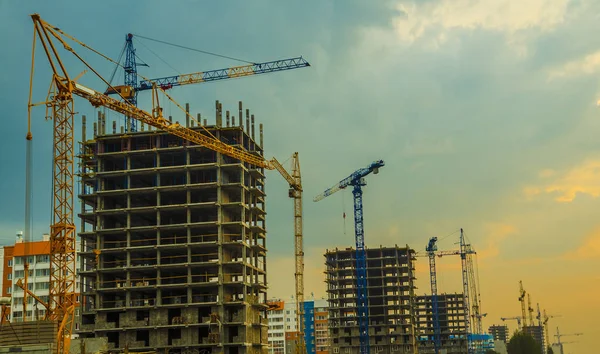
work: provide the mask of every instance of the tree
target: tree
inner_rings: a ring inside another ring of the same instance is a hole
[[[541,346],[537,343],[531,335],[520,332],[513,335],[509,341],[507,347],[508,354],[542,354]]]

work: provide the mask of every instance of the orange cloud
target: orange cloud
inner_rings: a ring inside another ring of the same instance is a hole
[[[487,244],[485,248],[477,252],[479,258],[482,259],[492,258],[496,257],[499,253],[499,249],[500,245],[505,238],[510,235],[516,233],[516,228],[512,225],[501,223],[490,223],[485,226],[487,235]]]
[[[583,243],[580,247],[573,251],[567,252],[564,256],[565,259],[573,260],[577,260],[595,258],[600,258],[600,227],[598,227],[584,239]]]
[[[579,193],[586,194],[596,197],[600,196],[600,160],[588,160],[564,174],[548,184],[540,186],[529,186],[523,189],[524,195],[529,199],[541,193],[554,194],[558,194],[555,200],[559,202],[572,202]],[[540,173],[540,177],[549,178],[556,174],[550,170],[545,170]]]

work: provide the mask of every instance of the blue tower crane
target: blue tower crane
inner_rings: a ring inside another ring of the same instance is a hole
[[[435,354],[438,354],[441,346],[441,331],[439,319],[438,299],[437,294],[437,285],[436,266],[435,262],[436,252],[438,249],[436,244],[437,240],[437,237],[432,237],[429,241],[428,245],[426,247],[426,251],[428,255],[429,259],[430,271],[431,293],[432,309],[433,318],[434,336],[434,344]]]
[[[137,66],[149,66],[146,64],[138,64],[136,61],[135,49],[133,45],[133,35],[130,33],[126,35],[124,71],[124,82],[126,87],[132,87],[131,94],[125,97],[128,102],[136,106],[137,106],[137,89],[138,85],[137,70]],[[135,133],[137,126],[137,120],[127,116],[128,123],[125,128]]]
[[[380,168],[385,165],[383,160],[378,160],[371,163],[368,167],[360,169],[356,171],[319,195],[313,199],[317,202],[334,193],[349,186],[353,186],[355,227],[357,288],[358,293],[357,300],[360,340],[360,354],[369,354],[370,350],[368,327],[368,307],[366,254],[364,238],[363,212],[362,193],[362,187],[366,185],[364,177],[372,173],[377,174]]]
[[[146,80],[146,79],[138,81],[137,66],[149,66],[145,64],[137,64],[135,50],[133,43],[133,34],[127,34],[125,48],[125,60],[123,65],[125,74],[124,81],[124,85],[113,86],[114,89],[109,88],[105,91],[105,95],[118,94],[131,104],[137,105],[137,95],[139,91],[150,90],[156,85],[162,89],[166,90],[177,86],[230,79],[294,69],[311,66],[308,62],[301,57],[292,58],[225,68],[221,69],[178,75]],[[136,132],[136,120],[132,118],[128,118],[128,124],[131,132]]]

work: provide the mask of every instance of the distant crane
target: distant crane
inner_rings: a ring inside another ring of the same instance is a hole
[[[521,322],[521,317],[515,316],[517,317],[506,317],[508,318],[503,317],[500,319],[504,322],[505,321],[512,320],[516,320],[518,325],[518,330],[520,331],[522,329]]]
[[[529,325],[533,327],[535,325],[533,316],[534,310],[531,303],[531,298],[530,293],[527,294],[528,302],[529,321]]]
[[[372,173],[377,174],[380,168],[385,165],[383,160],[378,160],[373,162],[365,168],[359,169],[333,186],[314,198],[314,201],[317,202],[334,193],[349,186],[353,186],[355,230],[357,286],[358,294],[357,298],[359,326],[360,354],[370,354],[370,349],[368,328],[367,283],[366,256],[364,233],[363,217],[362,186],[367,185],[364,177]]]
[[[463,230],[461,227],[460,241],[459,239],[460,250],[441,251],[437,251],[436,240],[431,239],[424,254],[420,252],[416,254],[417,257],[426,256],[430,257],[430,276],[432,284],[432,307],[433,305],[433,287],[435,282],[436,294],[437,292],[437,286],[435,264],[431,265],[431,256],[428,247],[436,247],[434,254],[439,257],[451,255],[459,255],[461,258],[461,264],[463,287],[463,305],[465,313],[465,326],[467,334],[467,347],[469,354],[474,352],[477,345],[473,342],[472,333],[483,334],[481,319],[488,314],[480,314],[480,308],[479,291],[477,285],[477,277],[474,269],[472,257],[476,253],[470,244],[466,244]],[[434,342],[435,340],[435,317],[434,319]],[[474,298],[471,304],[470,298]]]
[[[437,295],[437,288],[436,269],[435,260],[436,252],[438,249],[436,244],[437,240],[437,237],[432,237],[426,247],[426,251],[428,255],[430,268],[431,296],[433,318],[434,336],[434,345],[435,353],[438,354],[441,346],[441,332],[439,320],[438,300]]]
[[[527,321],[525,301],[526,292],[523,287],[522,281],[519,281],[520,289],[520,294],[518,299],[520,302],[521,303],[522,317],[524,327],[528,326],[527,325]]]
[[[561,342],[561,338],[563,337],[572,336],[580,336],[584,334],[582,333],[565,334],[561,334],[559,331],[559,329],[557,326],[557,330],[555,336],[557,339],[557,343],[556,343],[561,349],[561,353],[563,352],[562,347],[563,344],[571,343],[569,342]]]
[[[548,323],[550,318],[562,317],[560,316],[562,315],[547,315],[547,314],[545,309],[543,312],[543,322],[545,333],[546,339],[549,346],[551,343],[551,339],[549,335],[549,327]]]
[[[105,91],[104,95],[117,94],[124,98],[125,101],[137,107],[137,94],[141,91],[153,89],[153,85],[158,85],[163,91],[177,86],[215,81],[227,79],[237,78],[259,74],[263,74],[306,67],[311,65],[301,57],[271,61],[207,71],[166,77],[154,79],[145,79],[138,82],[137,66],[148,66],[145,64],[137,64],[135,50],[133,43],[133,34],[130,33],[126,35],[124,68],[124,85],[111,86]],[[136,132],[136,119],[132,117],[127,117],[126,131]],[[159,41],[166,44],[175,45],[163,41]]]

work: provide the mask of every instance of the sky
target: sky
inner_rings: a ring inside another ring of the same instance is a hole
[[[223,82],[182,87],[170,91],[174,98],[214,122],[214,100],[221,100],[224,110],[236,111],[238,99],[265,125],[265,154],[284,161],[295,151],[299,152],[304,190],[305,292],[318,298],[326,296],[323,272],[325,250],[354,246],[351,191],[342,191],[314,204],[312,198],[344,177],[380,158],[386,163],[378,175],[368,175],[364,195],[365,235],[367,247],[406,245],[421,251],[431,236],[441,237],[439,249],[456,249],[459,229],[463,227],[476,252],[485,327],[501,323],[500,317],[519,316],[518,284],[521,279],[533,302],[557,317],[550,320],[551,332],[585,333],[566,347],[566,353],[596,353],[595,339],[600,335],[600,301],[600,223],[597,218],[600,192],[600,79],[600,2],[593,0],[494,0],[352,1],[312,0],[301,2],[252,1],[209,2],[195,1],[163,2],[58,2],[0,0],[0,74],[3,137],[0,141],[0,243],[11,244],[17,230],[23,230],[24,210],[25,142],[32,31],[29,13],[37,12],[49,22],[110,57],[118,57],[127,32],[255,62],[302,56],[312,64],[310,68]],[[267,174],[267,205],[269,297],[288,298],[293,294],[293,206],[287,195],[287,184],[275,171]],[[235,61],[183,50],[136,38],[137,55],[151,66],[138,69],[145,77],[159,77],[240,65]],[[47,231],[50,220],[51,159],[51,126],[42,107],[33,110],[34,183],[33,234],[36,238]],[[441,293],[461,291],[459,259],[441,259],[438,274]],[[51,75],[42,51],[37,51],[33,101],[44,101]],[[74,46],[104,77],[110,77],[114,65],[81,48]],[[417,293],[428,293],[429,281],[424,258],[417,264]],[[76,100],[76,125],[80,127],[80,115],[95,116],[96,110],[84,101]],[[63,57],[71,75],[76,77],[84,68],[63,50]],[[88,72],[79,81],[100,91],[104,86]],[[165,104],[166,113],[184,117],[173,104]],[[142,97],[139,106],[150,110],[149,97]]]

